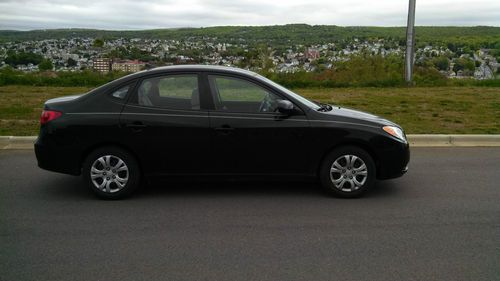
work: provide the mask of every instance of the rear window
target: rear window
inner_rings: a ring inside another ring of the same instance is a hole
[[[130,88],[130,85],[127,85],[115,91],[111,94],[111,96],[119,99],[124,99],[126,96]]]

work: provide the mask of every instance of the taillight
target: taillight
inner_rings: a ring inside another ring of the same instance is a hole
[[[50,121],[51,121],[58,118],[62,115],[62,113],[58,111],[48,110],[44,110],[41,115],[40,120],[40,124],[43,125]]]

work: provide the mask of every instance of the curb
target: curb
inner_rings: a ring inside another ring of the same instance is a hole
[[[500,147],[500,135],[439,135],[423,134],[421,135],[407,135],[407,137],[411,147]],[[36,136],[0,136],[0,149],[33,149],[33,145],[37,138]]]
[[[407,136],[410,146],[417,147],[448,147],[452,146],[461,147],[491,147],[500,146],[500,135],[433,135],[429,134],[423,135],[409,135]]]
[[[0,149],[33,149],[33,145],[35,142],[37,138],[36,136],[0,136]]]

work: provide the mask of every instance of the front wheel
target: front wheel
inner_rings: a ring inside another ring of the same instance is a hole
[[[376,169],[375,164],[371,156],[363,149],[353,146],[346,146],[335,149],[327,155],[322,165],[319,176],[322,186],[328,193],[345,198],[350,198],[359,197],[374,185],[376,173]]]
[[[131,154],[126,151],[116,147],[104,147],[96,150],[89,154],[83,164],[83,174],[85,182],[94,193],[99,197],[105,199],[120,199],[128,196],[140,186],[140,170],[136,160]]]

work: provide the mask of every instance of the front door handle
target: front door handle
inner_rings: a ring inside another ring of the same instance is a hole
[[[228,135],[232,133],[235,129],[228,125],[223,125],[220,127],[215,128],[215,131],[220,134],[223,135]]]

